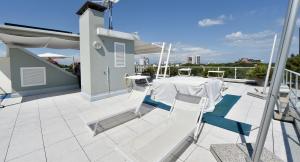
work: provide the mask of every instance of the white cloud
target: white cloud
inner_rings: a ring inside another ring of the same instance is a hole
[[[198,22],[199,26],[203,27],[207,27],[211,26],[220,25],[224,24],[224,20],[220,19],[216,20],[218,19],[213,20],[215,19],[207,19],[209,18],[201,20]]]
[[[208,18],[203,19],[198,22],[198,25],[201,27],[207,27],[219,25],[225,24],[225,21],[228,20],[233,20],[233,16],[232,15],[226,16],[227,15],[223,15],[219,16],[220,17],[214,19]]]
[[[274,38],[275,32],[269,31],[270,30],[265,30],[265,31],[254,33],[244,33],[240,31],[225,35],[225,41],[226,43],[234,46],[243,47],[251,47],[262,48],[271,47],[272,43]]]
[[[187,61],[187,57],[190,56],[195,56],[200,55],[202,61],[200,62],[206,63],[208,59],[209,60],[210,60],[214,58],[219,59],[221,54],[222,55],[225,54],[225,53],[215,50],[198,46],[186,44],[180,43],[182,42],[178,42],[173,44],[173,48],[172,52],[170,56],[170,62],[173,63],[184,63]],[[148,54],[150,55],[142,55],[136,56],[136,61],[138,61],[138,59],[143,57],[147,57],[150,59],[150,63],[157,63],[159,58],[159,55],[152,55]],[[166,60],[166,58],[163,59]]]
[[[179,54],[182,53],[181,55],[185,54],[186,55],[190,55],[194,56],[197,55],[218,55],[221,53],[211,49],[198,46],[185,44],[179,42],[175,44],[174,52]]]

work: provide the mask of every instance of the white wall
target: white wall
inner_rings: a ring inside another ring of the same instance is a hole
[[[11,80],[10,63],[10,58],[6,57],[2,57],[2,59],[0,56],[0,86],[5,92],[10,93],[12,92],[11,85]],[[1,89],[0,90],[0,94],[3,93]]]

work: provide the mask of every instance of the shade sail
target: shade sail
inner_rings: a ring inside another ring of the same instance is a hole
[[[46,29],[28,27],[4,25],[0,26],[0,38],[5,44],[12,45],[23,48],[43,48],[66,49],[75,49],[79,50],[80,46],[79,35],[77,34],[63,32]],[[134,54],[153,54],[161,52],[161,46],[150,43],[146,43],[140,40],[139,36],[135,33],[128,33],[101,28],[97,28],[96,34],[99,36],[103,36],[124,39],[134,41]]]
[[[0,40],[2,40],[5,44],[12,45],[24,48],[45,48],[64,49],[79,49],[79,41],[68,40],[60,38],[52,37],[30,37],[24,36],[12,35],[8,34],[0,33]]]
[[[162,49],[162,47],[156,44],[151,43],[147,43],[139,40],[136,40],[134,43],[135,54],[151,54],[160,53]]]
[[[124,39],[134,41],[134,54],[145,54],[160,53],[161,51],[161,46],[150,43],[147,43],[140,40],[140,38],[137,33],[129,33],[112,30],[107,29],[99,27],[98,29],[97,27],[97,35],[100,36],[104,36],[108,37]]]

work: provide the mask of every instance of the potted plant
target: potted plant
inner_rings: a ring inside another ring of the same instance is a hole
[[[267,66],[263,64],[258,64],[254,66],[256,67],[250,70],[249,71],[247,74],[250,78],[255,80],[257,85],[262,86],[264,86],[265,79],[267,72]]]

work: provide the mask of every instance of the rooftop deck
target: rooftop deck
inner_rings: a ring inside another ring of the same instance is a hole
[[[141,119],[135,119],[99,134],[94,137],[88,128],[80,118],[79,114],[85,111],[98,108],[106,102],[113,102],[113,100],[118,100],[118,97],[90,103],[82,98],[79,92],[71,92],[63,94],[52,94],[27,97],[23,99],[23,103],[0,109],[0,161],[5,161],[14,162],[41,161],[56,162],[61,161],[80,162],[101,161],[117,162],[126,160],[114,149],[120,144],[132,139],[145,130],[150,128],[157,124],[162,116],[168,115],[168,111],[162,111],[155,116],[147,119],[147,114]],[[228,89],[223,93],[242,96],[225,118],[247,123],[252,125],[252,130],[249,136],[244,136],[206,123],[197,143],[190,144],[186,150],[176,159],[181,162],[208,161],[214,162],[215,160],[209,149],[211,144],[251,142],[255,142],[256,137],[263,112],[265,101],[247,95],[248,91],[253,89],[253,86],[237,83],[228,83]],[[267,138],[265,147],[285,161],[300,161],[299,140],[292,124],[288,124],[273,120]],[[154,108],[147,105],[143,105],[143,109],[150,109]]]

